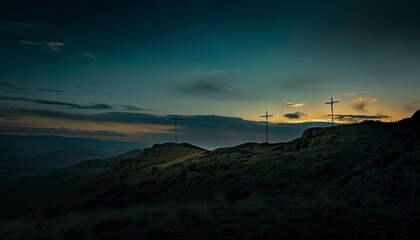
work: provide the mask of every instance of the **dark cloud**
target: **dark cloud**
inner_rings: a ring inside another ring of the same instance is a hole
[[[52,105],[61,106],[73,109],[79,109],[102,110],[111,110],[117,108],[121,108],[125,110],[132,111],[154,111],[161,112],[156,110],[144,108],[140,108],[132,105],[116,105],[115,107],[111,105],[96,103],[98,104],[83,105],[72,103],[56,101],[46,100],[32,99],[28,98],[18,97],[0,96],[0,101],[4,100],[5,101],[18,101],[31,102],[39,104],[48,105]],[[64,91],[52,89],[39,89],[37,90],[42,91],[56,93],[61,93],[66,91]]]
[[[21,108],[12,107],[2,109],[3,114],[8,114],[12,116],[35,116],[55,119],[68,120],[74,120],[90,122],[98,122],[105,123],[103,122],[114,123],[122,123],[133,124],[137,123],[158,124],[165,125],[169,123],[167,117],[160,116],[149,114],[142,113],[120,112],[109,112],[97,114],[67,113],[69,112],[56,111],[39,109],[35,109]]]
[[[309,90],[313,91],[318,90],[324,88],[325,84],[330,83],[331,76],[326,74],[316,73],[307,73],[303,74],[298,74],[290,76],[286,76],[277,80],[277,85],[281,90],[290,91],[300,91]]]
[[[142,108],[137,107],[132,105],[118,105],[118,107],[122,107],[124,110],[131,111],[147,111],[160,112],[160,111],[152,109]]]
[[[82,109],[103,110],[110,110],[114,108],[110,105],[106,104],[101,104],[81,105],[73,103],[46,100],[32,99],[28,98],[16,97],[0,96],[0,100],[17,101],[31,102],[39,104],[50,105],[62,106],[74,109]]]
[[[38,91],[44,92],[55,93],[59,93],[70,92],[68,91],[55,89],[41,88],[39,89],[35,89]]]
[[[293,119],[299,119],[303,116],[306,116],[306,114],[302,112],[296,112],[294,113],[290,113],[284,114],[285,119],[286,118]]]
[[[92,85],[99,88],[103,87],[104,86],[98,83],[95,82],[90,84]]]
[[[233,74],[236,70],[216,70],[206,73],[204,73],[184,83],[179,85],[174,88],[175,92],[184,95],[196,96],[197,97],[214,99],[219,100],[246,101],[252,100],[253,101],[257,101],[263,99],[264,95],[259,93],[254,89],[254,94],[249,94],[249,92],[244,89],[238,84],[233,84],[239,82],[233,78]]]
[[[179,87],[176,90],[181,93],[196,95],[201,96],[205,95],[208,96],[212,96],[229,95],[234,94],[226,82],[227,81],[220,78],[207,77],[203,77],[189,83]]]
[[[23,126],[19,125],[19,126],[13,125],[15,126],[0,126],[0,133],[5,134],[11,133],[12,134],[31,134],[54,135],[58,135],[79,136],[83,136],[106,137],[126,137],[127,135],[113,131],[101,130],[94,131],[77,129],[65,128],[61,127],[55,128],[45,128],[33,127]]]
[[[11,90],[20,92],[24,93],[28,93],[32,91],[46,92],[53,93],[61,93],[68,92],[70,91],[47,88],[29,89],[25,89],[14,84],[13,84],[6,82],[0,82],[0,87],[3,87]]]
[[[352,102],[352,108],[359,111],[368,112],[365,108],[370,105],[380,100],[377,98],[371,98],[371,99],[359,97],[358,99]]]
[[[25,91],[25,89],[19,87],[13,84],[5,82],[0,82],[0,86],[1,86],[14,90],[21,91]]]
[[[335,119],[339,120],[343,120],[351,122],[357,122],[365,120],[376,120],[390,117],[386,115],[354,115],[350,114],[348,115],[334,115]],[[327,115],[330,116],[332,115]]]

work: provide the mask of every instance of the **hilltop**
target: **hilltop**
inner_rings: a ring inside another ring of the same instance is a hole
[[[143,236],[147,238],[191,239],[204,238],[228,238],[257,239],[334,238],[355,239],[363,237],[380,238],[414,238],[420,236],[420,119],[418,110],[412,117],[395,123],[386,123],[371,121],[328,128],[308,128],[300,138],[290,142],[271,144],[248,143],[228,148],[222,148],[211,151],[189,144],[158,144],[146,149],[137,157],[127,160],[114,159],[107,169],[65,191],[57,191],[52,196],[48,191],[35,197],[30,204],[22,204],[18,206],[26,214],[36,207],[37,214],[46,217],[45,222],[52,222],[57,218],[61,221],[71,218],[70,212],[80,212],[77,218],[90,223],[79,232],[96,239],[111,239],[116,237]],[[13,210],[13,190],[2,204]],[[18,220],[21,213],[1,211]],[[102,216],[99,221],[96,217],[97,213]]]

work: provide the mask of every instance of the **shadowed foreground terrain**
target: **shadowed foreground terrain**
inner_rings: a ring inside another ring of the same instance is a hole
[[[158,144],[144,150],[138,157],[127,160],[113,160],[107,169],[81,166],[52,171],[41,176],[24,178],[1,188],[1,205],[0,239],[247,239],[328,239],[332,238],[351,239],[369,238],[376,239],[414,239],[420,237],[420,114],[419,110],[411,118],[395,123],[386,123],[367,121],[359,124],[338,126],[333,128],[314,128],[306,130],[301,138],[286,143],[268,144],[249,143],[230,148],[224,148],[210,151],[188,144]]]

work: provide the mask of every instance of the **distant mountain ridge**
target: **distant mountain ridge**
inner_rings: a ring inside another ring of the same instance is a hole
[[[30,157],[0,162],[0,168],[17,168],[19,169],[23,168],[42,169],[46,170],[58,168],[67,167],[80,162],[81,161],[91,159],[101,159],[111,157],[112,153],[93,150],[83,149],[78,149],[74,150],[55,151],[41,154]]]
[[[89,138],[73,138],[51,135],[0,135],[0,161],[6,161],[15,159],[31,157],[37,155],[55,151],[76,150],[84,149],[89,150],[105,152],[109,152],[115,155],[120,153],[139,148],[143,148],[142,144],[131,142],[125,142],[101,140]]]

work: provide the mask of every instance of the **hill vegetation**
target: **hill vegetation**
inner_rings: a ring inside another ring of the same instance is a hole
[[[420,237],[420,112],[416,111],[412,118],[395,123],[367,122],[330,128],[312,128],[305,131],[301,138],[285,143],[269,144],[247,143],[235,147],[218,149],[211,151],[188,144],[158,144],[146,149],[137,157],[127,160],[116,159],[104,170],[81,176],[52,172],[40,177],[28,178],[0,190],[7,195],[0,202],[1,209],[0,238],[26,239],[30,236],[45,239],[130,239],[136,238],[161,239],[311,239],[327,238],[356,239],[364,238],[399,239],[412,239]],[[37,182],[46,186],[42,191],[27,191]]]

